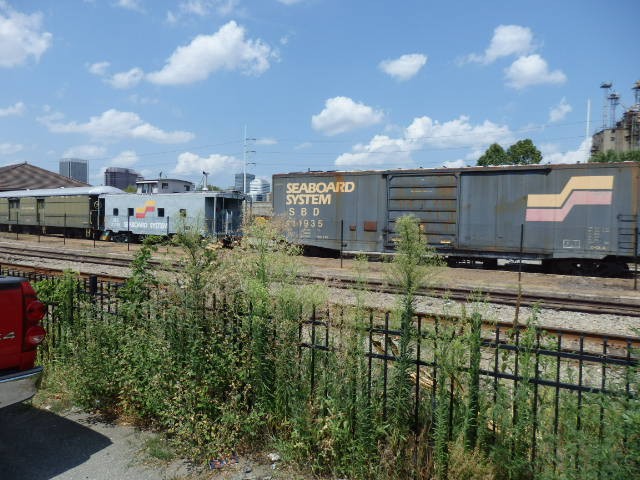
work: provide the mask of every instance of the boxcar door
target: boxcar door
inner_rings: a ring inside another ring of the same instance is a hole
[[[445,250],[451,248],[456,244],[457,200],[457,191],[458,177],[453,174],[428,174],[407,174],[389,175],[388,180],[388,220],[386,247],[393,249],[396,229],[396,220],[405,215],[412,215],[418,218],[421,230],[425,235],[429,245],[440,250]]]

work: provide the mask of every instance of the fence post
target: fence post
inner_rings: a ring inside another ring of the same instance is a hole
[[[312,314],[311,339],[311,394],[313,398],[315,390],[315,369],[316,351],[315,347],[316,335],[316,310],[315,305],[312,310]]]
[[[471,320],[470,350],[469,367],[469,386],[468,415],[468,425],[466,435],[466,443],[468,449],[474,450],[477,441],[479,402],[480,374],[481,340],[481,329],[482,319],[479,313],[472,313]]]
[[[89,291],[90,295],[95,296],[97,293],[97,284],[98,286],[97,280],[97,276],[92,274],[89,278]]]
[[[66,245],[66,231],[67,217],[66,213],[64,213],[63,220],[63,244]]]

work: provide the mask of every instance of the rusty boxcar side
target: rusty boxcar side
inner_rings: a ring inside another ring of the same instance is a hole
[[[394,248],[395,221],[406,213],[416,216],[429,244],[445,255],[451,264],[472,260],[481,260],[490,264],[498,259],[523,257],[538,260],[561,271],[591,270],[595,273],[613,273],[617,269],[624,269],[638,252],[638,214],[640,210],[639,182],[640,165],[633,163],[601,164],[545,165],[446,169],[394,170],[354,172],[319,172],[280,174],[273,176],[273,214],[286,218],[290,227],[290,240],[305,245],[354,252],[392,252]]]

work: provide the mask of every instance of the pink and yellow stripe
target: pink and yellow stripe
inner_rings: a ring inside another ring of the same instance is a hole
[[[581,177],[571,177],[560,194],[529,194],[527,200],[526,221],[562,222],[573,208],[574,206],[589,205],[610,205],[612,201],[612,192],[614,180],[614,176],[583,176]]]
[[[155,209],[156,201],[152,200],[150,200],[144,203],[146,204],[142,207],[137,207],[135,210],[135,217],[138,218],[145,218],[147,212],[153,212]]]

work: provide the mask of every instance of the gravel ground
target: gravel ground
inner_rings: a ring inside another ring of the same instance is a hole
[[[599,298],[605,297],[640,302],[640,291],[633,289],[633,279],[558,276],[524,272],[522,276],[522,291],[530,295],[564,292],[567,296]],[[559,311],[551,309],[539,309],[537,313],[538,324],[547,327],[575,329],[591,332],[635,336],[640,336],[640,318],[618,315]],[[516,292],[518,287],[518,273],[513,271],[491,271],[476,269],[450,268],[442,267],[434,270],[429,280],[430,284],[445,287],[468,287],[480,292],[489,288],[512,292]],[[67,239],[65,246],[60,238],[43,237],[40,243],[36,243],[36,239],[23,236],[19,242],[5,235],[0,238],[0,246],[4,243],[14,246],[21,244],[59,250],[101,252],[106,255],[129,258],[139,249],[139,245],[118,244],[110,242],[96,242],[97,248],[92,248],[93,242]],[[126,268],[50,260],[28,260],[0,255],[0,263],[15,263],[54,269],[65,269],[99,275],[128,276],[130,271]],[[303,268],[328,280],[354,276],[354,260],[344,260],[342,269],[338,259],[303,258]],[[422,313],[448,313],[453,315],[460,312],[463,303],[435,297],[422,296],[418,303],[418,311]],[[466,308],[478,308],[486,318],[512,323],[515,315],[515,307],[482,302],[472,305],[466,304]],[[392,294],[366,293],[364,297],[366,306],[387,309],[394,306],[397,298]],[[348,290],[329,288],[329,297],[336,303],[355,303],[354,293]],[[367,268],[367,276],[380,281],[385,279],[385,264],[378,262],[370,262]],[[162,247],[154,256],[160,260],[174,259],[179,252]],[[519,316],[521,322],[532,314],[532,309],[522,306]]]

